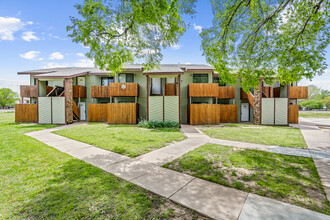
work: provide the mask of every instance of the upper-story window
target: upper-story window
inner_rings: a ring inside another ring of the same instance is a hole
[[[34,85],[37,85],[37,80],[38,79],[34,78]]]
[[[122,83],[129,82],[134,82],[134,74],[128,73],[124,74],[119,74],[119,79],[118,81]]]
[[[193,74],[193,83],[208,83],[208,74]]]
[[[213,83],[218,83],[219,86],[226,86],[226,83],[222,81],[220,77],[213,77]]]
[[[104,86],[108,86],[110,82],[111,83],[114,82],[114,77],[101,77],[101,85]]]

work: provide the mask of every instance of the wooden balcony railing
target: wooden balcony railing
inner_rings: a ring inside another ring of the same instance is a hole
[[[108,98],[110,97],[109,92],[109,86],[91,86],[91,97],[96,98]]]
[[[219,93],[219,87],[217,83],[192,83],[188,85],[188,91],[189,89],[188,96],[191,97],[218,97]]]
[[[218,98],[225,99],[230,98],[228,99],[232,98],[235,98],[235,86],[220,86],[219,89],[219,93]]]
[[[290,86],[289,91],[289,98],[300,99],[307,99],[308,97],[308,87],[292,86]]]
[[[25,85],[21,85],[20,88],[20,96],[23,97],[36,97],[38,96],[37,87],[38,86],[32,85],[33,86]]]
[[[50,86],[46,86],[46,94],[48,95],[53,89],[54,88]]]
[[[249,91],[249,92],[245,94],[247,94],[247,98],[249,102],[249,103],[254,109],[254,95]]]
[[[73,97],[76,98],[86,98],[86,88],[85,86],[75,85],[73,87]]]
[[[165,96],[177,96],[177,85],[174,83],[165,83]]]
[[[139,96],[139,88],[138,83],[110,83],[109,87],[109,93],[110,97],[115,97],[124,96],[128,97],[129,96]]]

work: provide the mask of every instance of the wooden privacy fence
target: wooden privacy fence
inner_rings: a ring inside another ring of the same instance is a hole
[[[138,104],[134,103],[109,103],[105,104],[89,104],[88,107],[88,121],[93,122],[107,122],[110,124],[135,124],[137,123],[138,113]]]
[[[190,104],[189,107],[189,114],[190,124],[219,124],[220,122],[220,105],[216,104]]]
[[[108,103],[107,106],[107,120],[108,124],[136,124],[137,122],[138,108],[138,104],[136,103]]]
[[[220,105],[220,122],[223,123],[234,123],[238,122],[238,105]]]
[[[107,104],[88,104],[88,121],[93,122],[106,122],[107,120]]]
[[[189,120],[190,124],[209,124],[230,123],[234,123],[238,122],[238,105],[229,105],[209,104],[190,104],[189,107]]]
[[[32,122],[37,123],[38,117],[37,108],[37,104],[16,104],[15,107],[15,122]]]
[[[220,86],[219,89],[219,93],[218,98],[225,99],[230,99],[235,98],[235,86]]]
[[[219,93],[219,87],[217,83],[190,83],[188,86],[188,96],[191,97],[218,97]]]
[[[289,105],[289,123],[298,123],[299,111],[299,105]]]

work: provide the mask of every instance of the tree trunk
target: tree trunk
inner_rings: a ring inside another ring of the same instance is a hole
[[[254,111],[253,117],[254,121],[254,124],[259,125],[261,124],[261,109],[260,94],[261,96],[260,90],[259,88],[255,88],[254,91],[254,107],[253,111]]]

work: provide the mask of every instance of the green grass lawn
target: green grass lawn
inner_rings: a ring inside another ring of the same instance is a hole
[[[147,129],[136,126],[124,125],[109,125],[102,123],[92,123],[85,125],[77,126],[53,132],[55,133],[69,138],[87,143],[101,148],[132,157],[135,157],[163,147],[173,141],[181,141],[186,138],[180,131],[179,129],[170,129],[166,128],[162,129]]]
[[[204,218],[190,210],[175,204],[165,199],[150,193],[142,188],[120,179],[93,166],[65,154],[30,137],[22,134],[26,132],[47,128],[53,126],[14,124],[14,113],[8,113],[0,112],[0,219],[149,219],[172,218]]]
[[[214,182],[224,185],[265,196],[310,209],[330,215],[330,204],[327,199],[315,166],[311,158],[288,156],[272,153],[254,150],[244,150],[232,147],[206,144],[186,154],[172,162],[164,165],[165,167]]]
[[[308,118],[330,118],[330,113],[328,112],[299,112],[299,117]]]
[[[253,143],[263,144],[268,145],[274,145],[288,147],[303,148],[307,148],[307,145],[299,129],[290,127],[273,126],[239,125],[231,124],[227,127],[217,128],[202,128],[201,130],[207,135],[211,137],[220,139],[238,141]]]

